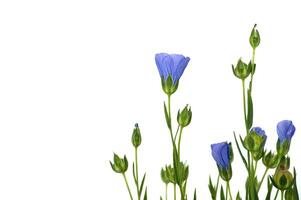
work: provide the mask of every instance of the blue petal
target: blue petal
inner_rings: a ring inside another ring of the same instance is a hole
[[[229,165],[230,155],[230,151],[229,146],[226,142],[225,146],[224,144],[221,150],[221,155],[223,162],[223,167],[227,169],[228,169]]]
[[[292,136],[293,136],[295,131],[295,127],[292,122],[291,120],[282,120],[284,121],[280,121],[277,125],[277,131],[278,137],[281,143],[285,141],[286,140],[291,140]]]
[[[251,131],[255,131],[253,132],[257,133],[257,135],[264,137],[266,137],[265,131],[260,127],[253,127]]]
[[[178,63],[175,75],[175,82],[178,81],[181,77],[188,64],[190,60],[190,58],[188,57],[185,58],[184,56],[183,59]]]
[[[223,142],[221,143],[212,144],[211,146],[212,152],[212,155],[218,166],[222,168],[228,168],[229,166],[229,147],[227,142]]]
[[[174,63],[172,57],[169,55],[168,55],[164,57],[162,61],[162,64],[164,72],[164,76],[165,80],[167,79],[170,74],[172,76],[174,65]]]
[[[158,53],[160,54],[156,54],[155,57],[156,64],[160,75],[162,77],[165,79],[167,79],[168,75],[168,72],[164,64],[163,63],[164,58],[169,56],[168,54],[164,53]]]

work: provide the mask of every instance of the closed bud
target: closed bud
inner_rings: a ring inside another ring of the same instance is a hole
[[[189,125],[191,121],[192,117],[192,112],[190,106],[186,105],[184,109],[181,112],[179,109],[177,117],[178,124],[182,127],[185,127]]]
[[[294,179],[292,174],[287,170],[276,170],[276,171],[272,179],[271,179],[274,186],[280,190],[282,190],[280,191],[286,190],[290,188],[294,182]]]
[[[167,165],[166,167],[161,169],[161,180],[166,184],[168,184],[170,182],[168,177],[167,174]]]
[[[170,183],[175,184],[176,183],[175,176],[175,172],[174,168],[170,165],[168,166],[167,166],[165,170],[166,170],[166,175],[168,179],[168,180]]]
[[[271,151],[267,153],[264,153],[262,161],[264,165],[268,168],[272,169],[277,167],[279,162],[279,158],[277,154],[273,154]]]
[[[189,169],[188,165],[184,164],[186,163],[180,162],[179,161],[177,168],[177,172],[176,170],[177,176],[176,175],[177,179],[177,184],[182,185],[188,178],[189,173]]]
[[[250,44],[252,47],[254,49],[258,47],[260,43],[260,35],[257,29],[257,25],[255,24],[252,30],[249,40]]]
[[[114,172],[115,171],[117,173],[125,173],[127,171],[128,167],[128,162],[126,157],[125,155],[123,159],[121,158],[116,154],[114,154],[113,160],[113,164],[110,160],[110,164]]]
[[[232,177],[232,169],[231,165],[227,168],[223,168],[219,166],[218,167],[220,177],[225,181],[230,181]]]
[[[266,142],[267,137],[264,130],[259,127],[256,127],[252,128],[249,134],[245,137],[244,142],[244,147],[252,153],[254,154],[254,157],[260,157],[259,159],[262,157],[263,153],[264,146]]]
[[[140,130],[138,125],[136,122],[135,127],[133,131],[132,138],[132,143],[135,148],[136,148],[140,145],[142,140]]]
[[[252,65],[249,64],[249,65],[245,63],[240,59],[239,59],[236,65],[236,66],[235,68],[232,64],[232,68],[234,75],[238,78],[242,80],[246,79],[249,75],[252,69]]]

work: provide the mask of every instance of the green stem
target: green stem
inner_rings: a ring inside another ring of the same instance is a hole
[[[279,190],[280,189],[278,189],[275,195],[275,196],[274,200],[276,200],[278,196]]]
[[[255,164],[254,174],[256,174],[258,162],[256,159]]]
[[[171,95],[168,95],[168,115],[170,122],[170,124],[172,124],[171,121],[172,121],[171,116]],[[170,125],[169,132],[170,130],[170,136],[173,144],[174,146],[174,141],[175,143],[172,130],[172,125]]]
[[[176,141],[177,136],[180,128],[180,125],[178,125],[177,130],[174,137],[174,141]]]
[[[166,184],[165,187],[165,200],[168,200],[168,184]]]
[[[128,192],[130,196],[130,199],[133,200],[133,197],[128,183],[125,173],[122,173],[123,176],[125,181]]]
[[[182,135],[183,129],[182,125],[180,128],[180,132],[178,142],[178,155],[180,161],[180,147]]]
[[[260,189],[266,175],[269,169],[270,168],[266,167],[265,171],[262,177],[260,182],[259,183],[257,192],[259,192]]]
[[[138,149],[136,146],[135,151],[135,168],[136,178],[136,182],[137,192],[138,200],[140,200],[139,184],[138,171]]]
[[[176,184],[174,184],[174,200],[178,199],[176,197]]]
[[[252,91],[252,87],[253,79],[254,72],[253,69],[251,73],[250,88],[250,93]],[[255,63],[255,48],[253,48],[252,53],[252,60],[251,61],[253,66]]]
[[[242,90],[243,94],[243,105],[244,115],[244,119],[246,130],[247,135],[249,131],[248,130],[247,125],[247,121],[246,106],[246,102],[245,87],[245,80],[242,80],[242,88],[243,92]]]
[[[284,200],[284,193],[282,189],[281,192],[281,200]]]
[[[227,181],[227,191],[229,192],[230,200],[233,200],[230,187],[229,181]]]

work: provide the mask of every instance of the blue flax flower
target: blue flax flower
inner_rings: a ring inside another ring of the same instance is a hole
[[[278,137],[280,141],[280,143],[283,143],[285,141],[289,141],[290,143],[290,141],[293,136],[295,132],[295,127],[292,122],[291,120],[282,120],[284,121],[280,121],[277,125],[277,131]]]
[[[182,55],[176,54],[175,54],[160,53],[155,55],[155,59],[157,67],[161,77],[165,81],[167,80],[169,76],[173,79],[172,80],[173,85],[176,85],[183,73],[190,60],[190,58]]]
[[[230,166],[230,145],[226,142],[223,142],[214,144],[211,145],[212,155],[217,164],[219,168],[227,170]]]

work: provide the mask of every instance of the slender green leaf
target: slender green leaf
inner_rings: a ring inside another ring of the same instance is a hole
[[[147,173],[145,173],[141,182],[140,188],[139,191],[139,195],[143,194],[142,193],[143,188],[145,180],[146,174]]]
[[[253,123],[253,103],[252,99],[251,92],[252,91],[248,90],[248,96],[247,101],[248,105],[247,118],[247,128],[248,130],[252,127]]]
[[[235,140],[236,145],[238,149],[240,155],[247,170],[250,171],[248,169],[248,165],[246,160],[242,153],[239,145],[237,140],[235,132],[233,132]]]
[[[165,102],[164,103],[164,110],[166,122],[169,129],[171,129],[171,120],[169,115],[167,109]]]
[[[221,186],[220,195],[220,200],[225,200],[225,198],[223,186]]]

